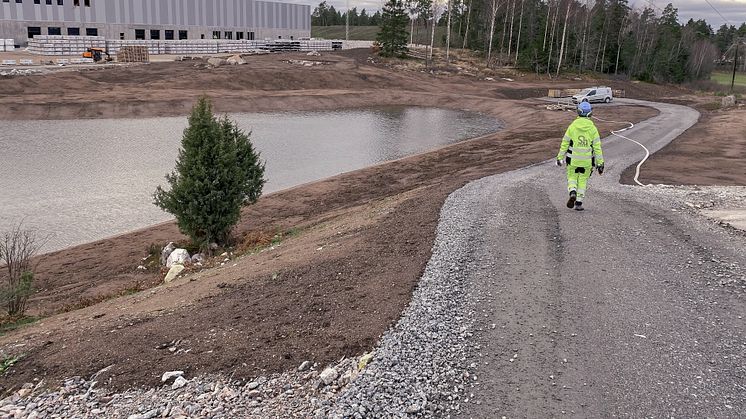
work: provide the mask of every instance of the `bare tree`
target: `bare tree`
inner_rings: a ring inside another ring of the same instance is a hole
[[[452,13],[451,9],[452,5],[452,0],[448,0],[447,6],[448,8],[447,24],[446,45],[446,63],[450,63],[450,47],[451,27],[451,17]]]
[[[542,51],[545,51],[546,49],[547,33],[548,31],[551,12],[551,1],[547,1],[547,16],[545,26],[544,38],[543,43]]]
[[[556,74],[559,76],[563,58],[563,56],[565,49],[565,44],[567,28],[568,19],[572,2],[573,1],[568,1],[567,9],[564,24],[561,43],[561,46]]]
[[[432,65],[433,57],[433,53],[435,33],[435,29],[437,22],[440,17],[442,10],[440,5],[437,0],[432,2],[431,10],[432,16],[432,23],[430,43],[429,52],[428,56],[430,64]]]
[[[557,3],[557,9],[554,16],[552,25],[552,29],[550,38],[549,51],[547,65],[547,74],[551,76],[551,61],[554,42],[554,38],[557,20],[561,4]]]
[[[488,50],[487,59],[487,63],[488,67],[491,66],[491,56],[494,34],[495,23],[497,15],[497,12],[499,8],[499,0],[491,0],[491,20],[489,38]]]
[[[45,240],[39,240],[34,232],[24,229],[21,222],[12,230],[5,233],[0,240],[0,259],[4,264],[8,275],[6,283],[0,292],[0,296],[9,316],[18,316],[23,314],[27,307],[28,299],[32,292],[33,271],[32,259],[44,245]]]
[[[462,48],[466,49],[467,45],[467,41],[469,30],[470,25],[471,7],[471,0],[469,4],[467,15],[466,27],[464,33],[463,47]],[[465,1],[464,4],[465,6]]]
[[[518,29],[518,33],[516,47],[515,59],[515,63],[519,62],[518,61],[519,52],[521,36],[521,32],[523,21],[524,4],[524,0],[521,0],[521,8],[519,22]]]
[[[510,29],[508,45],[508,61],[512,53],[512,41],[514,29],[515,8],[517,0],[513,0],[510,15]]]

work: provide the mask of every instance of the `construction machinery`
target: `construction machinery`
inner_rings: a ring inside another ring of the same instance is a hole
[[[101,48],[88,48],[88,50],[82,54],[84,58],[92,58],[94,62],[100,62],[104,59],[104,55],[106,56],[105,61],[113,61],[110,55],[105,49]]]

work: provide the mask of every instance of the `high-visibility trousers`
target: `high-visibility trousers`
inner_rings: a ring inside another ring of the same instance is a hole
[[[587,182],[592,173],[593,169],[592,167],[580,167],[571,165],[567,165],[567,170],[568,191],[577,191],[577,201],[582,202],[585,195],[586,194]]]

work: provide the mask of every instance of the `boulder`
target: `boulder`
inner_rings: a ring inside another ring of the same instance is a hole
[[[338,377],[338,373],[336,369],[331,367],[326,369],[321,373],[319,377],[324,384],[325,385],[329,385],[333,383],[337,378]]]
[[[173,281],[185,268],[184,266],[179,264],[176,264],[171,267],[166,276],[164,279],[164,283],[169,283]]]
[[[184,372],[185,371],[172,371],[168,372],[165,372],[162,376],[162,382],[166,382],[172,378],[175,378],[183,376]]]
[[[176,248],[176,247],[173,242],[169,242],[162,250],[161,255],[161,260],[160,258],[161,265],[166,265],[168,259],[170,255]]]
[[[173,391],[174,390],[184,387],[187,383],[188,381],[182,376],[178,376],[175,380],[171,387]]]
[[[227,63],[231,65],[242,65],[247,63],[241,56],[237,54],[230,57],[226,60]]]
[[[183,249],[176,249],[167,257],[166,268],[171,268],[174,264],[187,265],[191,262],[191,258],[187,250]]]
[[[204,263],[206,259],[204,255],[200,253],[195,253],[197,254],[192,255],[191,259],[191,263],[194,264],[200,263]]]
[[[219,67],[225,64],[226,64],[226,60],[221,58],[213,57],[208,59],[208,65],[209,65],[213,67]]]
[[[730,95],[722,98],[722,108],[727,108],[734,107],[736,104],[736,99],[734,95]]]

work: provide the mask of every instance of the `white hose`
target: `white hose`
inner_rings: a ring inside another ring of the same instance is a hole
[[[600,118],[593,116],[592,118],[603,122],[616,123],[625,123],[630,125],[626,128],[618,130],[612,130],[611,133],[616,136],[632,142],[638,145],[643,148],[646,154],[644,158],[640,161],[636,167],[636,171],[635,173],[634,180],[637,184],[641,186],[646,186],[639,181],[640,169],[642,165],[646,162],[650,155],[649,151],[644,145],[637,141],[627,137],[619,134],[620,133],[625,131],[634,127],[633,123],[626,121],[622,122],[618,121],[611,121]]]

